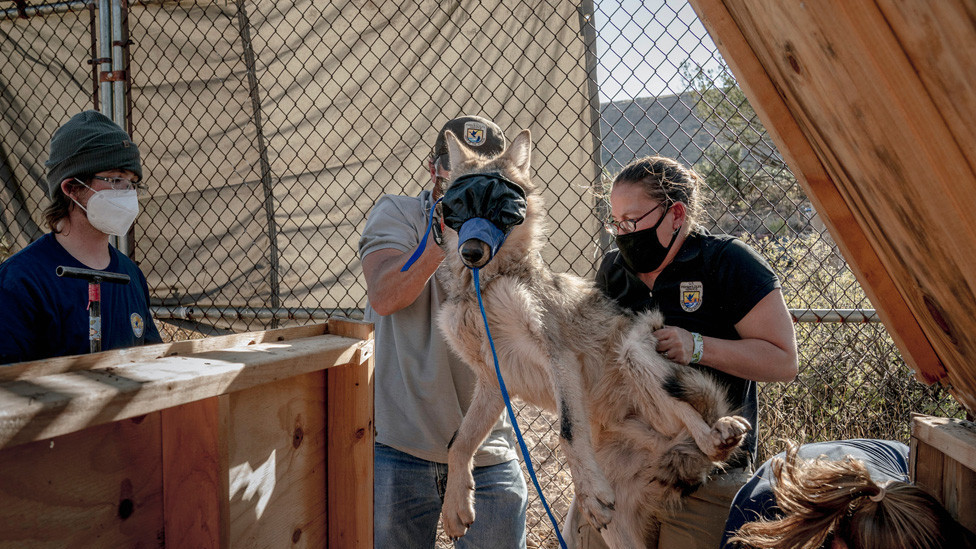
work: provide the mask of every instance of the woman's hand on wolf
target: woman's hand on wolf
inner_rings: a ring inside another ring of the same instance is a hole
[[[723,339],[703,336],[703,353],[698,363],[740,378],[764,382],[789,382],[797,375],[797,357],[795,331],[780,289],[776,289],[765,296],[735,327],[740,339]],[[690,364],[694,349],[694,340],[691,332],[674,326],[666,326],[653,333],[658,339],[657,350],[675,363]]]
[[[671,326],[666,326],[653,332],[654,336],[658,339],[656,350],[673,362],[687,365],[691,362],[694,345],[692,333],[682,328]]]

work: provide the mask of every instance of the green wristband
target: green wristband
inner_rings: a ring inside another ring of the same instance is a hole
[[[694,331],[692,334],[694,344],[692,356],[690,362],[693,363],[697,363],[701,360],[703,353],[703,347],[704,347],[702,335]]]

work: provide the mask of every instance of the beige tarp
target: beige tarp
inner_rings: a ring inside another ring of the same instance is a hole
[[[592,236],[597,229],[587,188],[598,178],[596,127],[580,9],[572,3],[450,2],[305,2],[173,2],[132,5],[131,15],[134,140],[140,144],[151,194],[137,223],[135,257],[146,274],[156,304],[183,306],[353,308],[365,305],[365,289],[356,252],[360,229],[371,206],[384,192],[415,194],[430,181],[424,169],[437,130],[447,119],[466,112],[493,118],[511,139],[523,127],[533,131],[535,178],[545,183],[554,224],[548,256],[555,268],[590,274],[594,260]],[[5,59],[2,71],[2,150],[11,178],[4,174],[2,227],[18,249],[39,234],[44,159],[51,132],[74,112],[90,106],[91,76],[87,10],[76,13],[0,21]]]

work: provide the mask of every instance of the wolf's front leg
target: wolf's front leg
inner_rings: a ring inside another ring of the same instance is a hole
[[[505,406],[498,386],[479,378],[476,383],[472,401],[451,444],[448,455],[448,477],[442,512],[443,530],[452,539],[456,539],[464,535],[475,519],[474,501],[475,484],[472,472],[474,456],[498,419]]]

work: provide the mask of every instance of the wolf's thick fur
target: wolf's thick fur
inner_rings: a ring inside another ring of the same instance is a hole
[[[510,393],[532,404],[557,412],[560,420],[560,440],[570,467],[581,514],[602,532],[611,548],[641,548],[659,526],[657,517],[680,504],[680,495],[704,481],[709,470],[729,458],[751,426],[744,418],[733,416],[723,390],[711,377],[694,369],[672,363],[657,353],[653,331],[664,323],[658,311],[635,316],[621,309],[586,280],[569,274],[552,272],[541,258],[546,214],[540,192],[529,179],[531,139],[527,129],[520,133],[504,153],[493,159],[483,159],[461,145],[450,132],[447,137],[453,179],[469,173],[498,171],[524,188],[527,201],[526,221],[513,229],[493,260],[480,270],[483,301],[505,383]],[[449,451],[449,473],[442,515],[444,531],[453,538],[462,536],[475,519],[474,504],[473,456],[504,409],[504,405],[469,268],[462,262],[455,231],[444,232],[447,302],[439,314],[439,324],[450,345],[478,374],[474,397]]]

